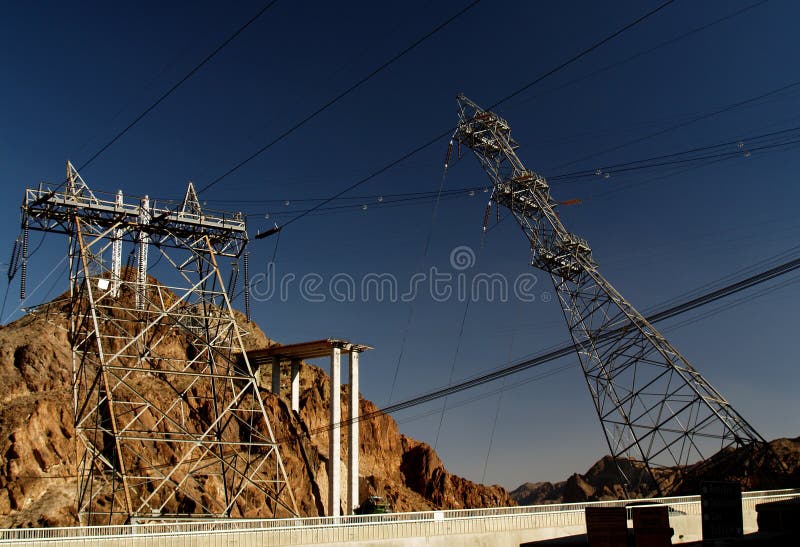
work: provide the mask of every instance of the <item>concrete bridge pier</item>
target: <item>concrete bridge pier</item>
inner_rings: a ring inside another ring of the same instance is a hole
[[[342,510],[341,495],[342,489],[341,464],[341,431],[342,427],[341,404],[341,356],[343,351],[348,354],[348,370],[350,385],[349,445],[347,467],[346,503],[345,512],[350,515],[359,506],[359,413],[360,409],[359,386],[359,353],[373,348],[364,345],[354,344],[346,340],[336,339],[326,339],[283,346],[276,346],[247,352],[248,358],[252,364],[258,367],[258,375],[261,379],[261,366],[269,365],[271,376],[270,388],[272,393],[281,396],[281,362],[291,362],[290,384],[291,388],[290,398],[292,411],[300,412],[299,397],[299,378],[300,368],[303,360],[326,357],[330,358],[330,374],[329,449],[328,472],[329,486],[327,498],[328,504],[328,516],[340,517]]]

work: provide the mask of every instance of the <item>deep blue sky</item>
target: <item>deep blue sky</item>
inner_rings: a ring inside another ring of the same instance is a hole
[[[797,81],[799,5],[791,0],[774,0],[621,65],[586,76],[757,2],[680,0],[651,19],[497,109],[510,121],[526,166],[550,176],[689,149],[799,125],[800,88],[592,158],[599,152]],[[308,206],[296,200],[331,195],[456,124],[455,95],[462,91],[481,104],[491,104],[655,6],[657,2],[493,2],[485,1],[287,139],[201,196],[209,205],[247,211],[251,234]],[[94,189],[180,199],[189,179],[203,186],[461,8],[466,2],[343,3],[282,1],[275,6],[81,174]],[[7,6],[0,24],[0,52],[3,72],[0,156],[5,201],[0,226],[8,251],[19,230],[18,209],[26,186],[62,180],[65,160],[82,163],[257,10],[262,3],[41,3]],[[566,226],[589,240],[603,273],[637,307],[643,311],[799,244],[797,149],[745,156],[680,173],[665,169],[552,186],[557,200],[582,199],[583,204],[561,208]],[[564,342],[568,334],[556,301],[471,303],[459,337],[465,303],[420,296],[413,302],[305,302],[293,284],[287,301],[254,302],[253,315],[269,336],[286,343],[338,335],[376,347],[362,358],[362,393],[380,405],[387,404],[404,337],[405,343],[393,400],[403,399],[447,384],[452,371],[456,380]],[[352,193],[370,206],[304,218],[284,231],[277,252],[277,275],[318,273],[327,282],[336,274],[392,273],[406,287],[413,274],[434,267],[451,274],[450,249],[463,244],[475,249],[478,263],[466,273],[499,273],[511,279],[529,271],[527,245],[517,226],[505,221],[480,241],[486,194],[443,201],[431,229],[432,200],[391,208],[379,203],[376,196],[438,190],[447,140],[443,140]],[[766,438],[798,435],[797,283],[679,328],[670,328],[708,308],[661,326],[671,340]],[[525,481],[554,480],[587,468],[607,450],[575,358],[507,379],[485,481],[513,487]],[[498,399],[495,393],[446,412],[437,449],[450,471],[481,481]],[[56,270],[29,299],[32,304],[67,288],[61,261],[67,241],[51,235],[31,262],[31,289]],[[439,422],[440,401],[398,415],[403,432],[433,444]],[[444,189],[483,185],[487,181],[476,160],[466,156],[449,170]],[[263,272],[276,247],[274,238],[251,244],[252,273]],[[452,398],[451,406],[499,388],[499,383]],[[566,366],[550,377],[513,387],[525,379]],[[14,284],[3,318],[17,305]],[[548,278],[538,274],[540,291],[551,291]]]

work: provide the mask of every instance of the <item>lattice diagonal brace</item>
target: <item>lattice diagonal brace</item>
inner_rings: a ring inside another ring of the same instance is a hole
[[[657,468],[689,465],[706,460],[723,449],[764,445],[764,440],[728,402],[599,272],[587,242],[571,234],[561,223],[547,181],[541,176],[526,169],[516,154],[518,144],[512,139],[509,124],[493,112],[485,111],[461,94],[458,98],[459,123],[453,139],[473,150],[493,184],[492,201],[508,209],[529,239],[532,255],[531,263],[551,276],[611,453],[623,476],[633,474],[630,460],[643,461],[648,471],[646,475],[663,494],[679,486]],[[638,479],[626,476],[629,484]]]
[[[83,524],[119,524],[125,522],[183,518],[233,518],[259,516],[296,516],[298,511],[261,391],[244,349],[243,333],[231,305],[221,272],[243,253],[248,239],[242,214],[201,210],[190,185],[193,202],[159,202],[91,191],[68,162],[66,186],[28,188],[22,210],[25,227],[69,236],[70,302],[66,309],[73,352],[73,400],[78,459],[78,514]],[[159,282],[148,275],[147,248],[152,246],[161,264]],[[123,246],[138,254],[138,268],[121,268]]]

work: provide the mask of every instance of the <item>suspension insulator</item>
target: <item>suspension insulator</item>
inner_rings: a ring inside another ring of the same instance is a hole
[[[486,208],[483,223],[483,231],[486,232],[488,224],[489,217],[491,212],[492,203],[493,202],[489,201]]]
[[[249,252],[245,252],[243,257],[244,279],[244,290],[245,312],[246,318],[249,323],[251,318],[250,309],[250,294],[249,292],[250,288],[249,265]]]
[[[447,169],[449,164],[450,159],[453,148],[453,140],[451,139],[449,143],[448,147],[444,164],[444,168]]]
[[[235,297],[236,293],[236,286],[238,281],[239,273],[239,268],[238,261],[233,261],[231,265],[231,271],[229,279],[228,288],[228,297],[229,301],[233,301]]]
[[[20,299],[25,301],[26,295],[27,262],[28,256],[29,227],[26,221],[26,223],[23,230],[22,245],[22,259],[20,281]]]

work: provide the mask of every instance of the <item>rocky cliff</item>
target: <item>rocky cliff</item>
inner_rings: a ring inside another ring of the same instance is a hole
[[[0,522],[0,528],[28,526],[60,526],[76,524],[76,453],[72,414],[71,359],[63,299],[0,328]],[[401,434],[396,423],[390,416],[378,413],[375,418],[360,422],[360,494],[362,498],[375,494],[387,497],[397,511],[494,506],[514,504],[502,487],[479,485],[449,473],[430,446]],[[329,377],[318,367],[304,365],[301,370],[301,412],[291,411],[286,392],[279,396],[264,392],[264,399],[277,439],[289,439],[282,445],[281,452],[288,476],[302,513],[309,516],[326,515],[328,479],[326,469],[328,454],[327,433],[313,434],[327,425],[329,406]],[[237,313],[237,320],[247,333],[245,344],[248,350],[274,343],[254,324]],[[342,445],[342,483],[346,484],[347,439],[345,430]],[[265,508],[257,505],[246,508],[247,517],[269,516]],[[378,410],[372,402],[360,398],[361,414],[371,414]],[[343,416],[348,416],[348,386],[344,385],[341,393]],[[152,461],[169,460],[170,447],[162,453],[146,455]],[[176,352],[190,351],[178,336],[172,343]],[[148,389],[160,389],[155,380]]]

